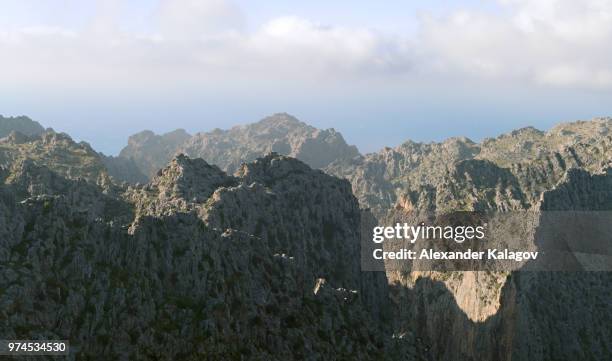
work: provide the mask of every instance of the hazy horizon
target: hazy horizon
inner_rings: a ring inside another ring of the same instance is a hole
[[[378,148],[365,150],[360,144],[353,142],[342,129],[333,126],[324,128],[318,127],[320,129],[325,129],[332,128],[341,133],[346,142],[350,145],[356,145],[361,154],[365,154],[375,152],[387,147],[396,147],[408,141],[412,141],[425,143],[434,142],[440,142],[452,137],[465,137],[475,142],[480,142],[485,138],[494,138],[498,136],[521,128],[530,127],[534,127],[542,131],[547,131],[551,128],[561,123],[580,121],[588,121],[594,118],[609,117],[605,115],[591,117],[587,119],[569,119],[551,123],[545,127],[538,127],[533,125],[527,124],[513,128],[503,130],[495,134],[486,134],[475,138],[465,134],[457,134],[441,137],[428,139],[406,138],[396,143],[384,144]],[[184,130],[191,135],[209,132],[217,128],[227,130],[235,126],[246,125],[257,122],[269,116],[279,113],[286,113],[295,117],[302,122],[316,127],[313,123],[304,120],[294,114],[287,112],[277,112],[251,121],[238,122],[234,124],[229,124],[225,127],[216,127],[208,129],[200,129],[192,130],[179,126],[171,129],[159,131],[152,129],[144,128],[136,132],[125,135],[123,144],[118,145],[119,148],[112,152],[108,152],[98,148],[95,142],[89,140],[76,137],[68,131],[57,128],[51,125],[38,122],[45,128],[52,128],[54,131],[67,133],[77,141],[84,141],[88,143],[97,151],[108,155],[117,156],[121,149],[126,146],[129,136],[144,131],[151,131],[158,135],[162,135],[177,130]],[[0,116],[9,117],[13,117],[26,116],[34,121],[38,121],[30,117],[26,114],[10,115],[4,114],[0,114]],[[383,134],[370,134],[371,137],[379,137]],[[375,143],[369,143],[370,146]]]

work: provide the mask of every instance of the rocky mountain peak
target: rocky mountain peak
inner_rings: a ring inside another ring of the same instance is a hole
[[[612,143],[612,118],[597,118],[590,121],[583,121],[561,124],[546,132],[527,127],[476,143],[464,137],[451,138],[439,143],[418,143],[410,140],[395,148],[386,148],[376,153],[367,154],[357,161],[335,162],[325,168],[327,172],[347,179],[352,182],[353,190],[363,207],[371,208],[379,218],[383,218],[388,210],[406,203],[404,198],[398,206],[398,200],[405,194],[420,193],[423,187],[447,189],[448,196],[455,194],[452,198],[456,200],[460,192],[465,194],[458,198],[479,196],[489,199],[484,205],[504,204],[504,208],[529,207],[537,203],[543,191],[550,189],[558,183],[569,168],[583,168],[594,173],[610,166]],[[475,187],[481,191],[466,191],[468,185]],[[486,160],[488,163],[476,163],[472,160]],[[493,187],[489,187],[496,182],[502,182]]]
[[[264,127],[283,128],[287,129],[294,128],[300,126],[307,126],[306,124],[300,121],[295,117],[287,113],[278,113],[268,116],[259,121],[253,124]]]
[[[256,123],[234,127],[228,130],[197,134],[184,144],[180,150],[192,157],[200,157],[230,173],[238,170],[243,162],[250,162],[271,152],[294,157],[303,161],[313,168],[322,168],[338,159],[349,159],[359,155],[357,148],[348,145],[339,133],[332,129],[322,130],[312,127],[285,113],[279,113],[268,117]]]
[[[22,134],[29,136],[33,136],[42,134],[46,130],[39,123],[25,116],[9,117],[4,117],[0,114],[0,138],[4,137],[8,135],[13,131],[16,131]]]
[[[294,158],[284,156],[273,152],[252,162],[243,164],[240,169],[236,172],[236,176],[240,177],[247,183],[251,183],[257,181],[266,184],[274,183],[273,182],[287,177],[291,174],[302,174],[314,171],[304,163]]]
[[[179,197],[194,203],[200,203],[205,201],[219,187],[235,184],[235,179],[227,175],[216,166],[209,164],[201,158],[191,159],[181,153],[171,160],[168,166],[158,172],[158,175],[151,181],[150,186],[156,188],[163,197],[174,198]]]
[[[528,126],[526,127],[520,128],[516,130],[510,131],[509,136],[514,137],[530,137],[534,136],[536,137],[540,137],[546,134],[546,133],[532,126]]]
[[[172,159],[175,154],[183,153],[192,158],[202,158],[230,174],[238,170],[242,163],[250,162],[271,152],[298,158],[314,168],[322,168],[337,160],[349,160],[359,155],[357,148],[347,144],[341,134],[333,129],[321,130],[302,122],[292,115],[285,113],[277,113],[255,123],[237,126],[226,130],[216,129],[190,136],[184,130],[179,130],[159,136],[150,131],[141,132],[130,137],[128,144],[121,152],[118,158],[132,161],[137,165],[141,172],[151,178]],[[117,178],[132,181],[140,177],[128,173],[129,167],[118,159],[109,158],[108,163]]]
[[[89,144],[84,142],[77,143],[68,135],[64,133],[57,133],[52,130],[48,130],[38,136],[26,136],[16,133],[0,140],[0,166],[10,167],[10,165],[19,163],[24,160],[30,161],[37,165],[46,167],[62,176],[71,179],[83,178],[93,184],[104,183],[110,185],[107,171],[99,154],[93,150]]]

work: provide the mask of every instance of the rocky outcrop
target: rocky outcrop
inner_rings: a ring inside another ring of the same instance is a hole
[[[110,185],[111,181],[107,171],[99,154],[93,150],[89,144],[84,142],[75,142],[66,133],[57,133],[53,131],[48,131],[40,135],[31,137],[15,132],[0,140],[0,166],[8,168],[25,160],[29,160],[38,165],[43,166],[68,179],[77,179],[81,178],[92,183]]]
[[[88,144],[83,142],[77,144],[67,134],[57,133],[50,128],[46,130],[38,123],[25,116],[5,118],[0,116],[0,162],[5,166],[20,156],[24,159],[31,159],[42,162],[53,169],[71,178],[82,176],[90,177],[96,174],[106,173],[119,182],[138,183],[146,183],[148,178],[140,171],[136,162],[128,158],[107,156],[103,154],[94,152]],[[83,167],[81,163],[91,163],[95,169],[79,171],[74,174],[67,173],[74,164],[77,168]],[[82,155],[89,157],[88,161],[77,159]],[[50,152],[56,152],[54,156],[50,157]]]
[[[204,132],[191,136],[181,129],[160,136],[146,130],[129,138],[128,145],[121,152],[118,158],[132,160],[147,177],[151,178],[177,154],[183,153],[193,158],[201,158],[230,174],[238,170],[243,163],[250,162],[271,152],[289,156],[299,159],[313,168],[322,168],[337,160],[348,160],[359,155],[357,148],[346,143],[341,134],[332,129],[321,130],[308,125],[285,113],[280,113],[265,118],[256,123],[234,127],[228,130],[216,129],[210,132]],[[117,178],[127,180],[127,177],[117,174]]]
[[[370,208],[377,217],[381,218],[397,201],[399,196],[408,192],[418,190],[419,186],[437,184],[441,178],[450,172],[455,163],[472,158],[478,153],[478,146],[467,138],[453,138],[441,143],[432,143],[426,144],[409,141],[396,148],[386,148],[377,153],[370,154],[347,161],[339,160],[326,167],[325,171],[336,176],[347,179],[351,182],[354,193],[363,207]]]
[[[321,168],[338,159],[351,159],[359,154],[355,147],[347,145],[341,134],[332,129],[322,130],[310,126],[285,113],[279,113],[266,118],[256,123],[232,128],[228,130],[217,130],[207,133],[200,133],[191,138],[181,147],[181,151],[192,157],[200,157],[230,173],[237,171],[243,162],[250,162],[268,153],[272,152],[293,157],[301,160],[313,168]]]
[[[489,138],[478,144],[464,138],[453,138],[440,143],[416,143],[409,141],[396,148],[389,148],[348,161],[337,161],[324,168],[326,172],[347,179],[352,183],[353,191],[363,207],[370,208],[380,219],[403,197],[411,193],[417,192],[424,187],[436,187],[448,181],[448,177],[457,178],[450,173],[455,171],[457,164],[467,160],[485,160],[490,162],[502,172],[509,172],[515,178],[526,202],[532,205],[536,204],[544,191],[552,189],[561,179],[567,170],[574,167],[596,172],[610,165],[612,142],[612,118],[599,118],[589,121],[581,121],[558,125],[546,133],[530,127],[521,129],[495,138]],[[489,171],[476,167],[475,172]]]
[[[6,137],[12,132],[17,132],[27,136],[36,136],[41,134],[45,132],[45,128],[44,128],[37,122],[25,116],[11,117],[4,117],[0,115],[0,138]]]

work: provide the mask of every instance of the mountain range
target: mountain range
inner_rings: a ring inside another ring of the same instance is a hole
[[[441,272],[386,268],[388,272],[363,272],[360,265],[361,240],[366,228],[412,214],[458,211],[535,212],[535,217],[548,210],[612,211],[612,117],[561,124],[546,132],[527,127],[477,143],[462,137],[438,143],[407,143],[363,156],[334,129],[318,130],[283,112],[249,125],[191,135],[180,129],[160,136],[147,130],[132,136],[117,158],[107,156],[24,117],[0,119],[0,332],[8,339],[69,339],[78,359],[97,358],[113,359],[398,360],[603,360],[612,358],[612,272]],[[535,234],[544,227],[541,221],[528,230]]]
[[[322,168],[337,160],[348,160],[360,154],[356,147],[347,145],[341,134],[332,129],[320,130],[306,124],[286,113],[279,113],[252,124],[234,127],[228,130],[217,129],[206,133],[198,133],[192,136],[180,129],[159,136],[148,130],[130,136],[127,146],[121,150],[118,158],[134,161],[139,170],[149,179],[155,175],[157,171],[167,164],[174,155],[184,154],[193,158],[202,158],[229,173],[233,173],[245,162],[250,162],[271,152],[290,156],[301,160],[313,168]],[[119,173],[117,178],[126,178]]]

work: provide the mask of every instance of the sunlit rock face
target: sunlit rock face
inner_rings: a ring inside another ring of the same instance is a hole
[[[297,158],[313,168],[322,168],[338,159],[351,159],[359,154],[355,147],[347,145],[341,134],[332,129],[320,130],[308,125],[285,113],[279,113],[266,118],[256,123],[234,127],[228,130],[217,130],[210,132],[197,134],[186,142],[180,149],[186,154],[193,157],[200,157],[230,173],[239,169],[242,163],[251,161],[266,154],[272,152]]]
[[[594,120],[560,124],[546,133],[529,127],[521,129],[476,143],[466,138],[452,138],[440,143],[417,143],[409,141],[395,148],[389,148],[349,160],[338,160],[325,168],[326,172],[349,180],[362,207],[370,208],[381,219],[403,196],[421,192],[423,188],[439,188],[452,191],[455,182],[462,182],[482,176],[480,182],[488,182],[486,187],[491,188],[490,180],[505,180],[512,183],[499,183],[502,188],[513,187],[507,191],[520,192],[528,207],[536,204],[543,191],[552,189],[570,168],[580,168],[596,173],[611,165],[612,153],[612,118],[598,118]],[[463,205],[464,209],[487,207],[491,193],[481,196],[465,194],[470,192],[460,185],[456,189],[464,193]],[[503,199],[490,205],[499,208],[506,206]],[[474,160],[488,161],[479,164]],[[508,196],[500,194],[504,199]]]
[[[359,155],[357,148],[347,144],[341,134],[333,129],[318,129],[307,124],[286,113],[278,113],[251,124],[236,126],[227,130],[216,129],[209,132],[202,132],[191,136],[181,129],[161,135],[157,135],[150,131],[141,132],[130,137],[127,145],[121,152],[118,158],[133,161],[142,173],[151,178],[176,155],[182,153],[192,158],[201,158],[230,174],[238,170],[243,163],[252,161],[272,152],[297,158],[313,168],[322,168],[337,160],[348,160]]]

